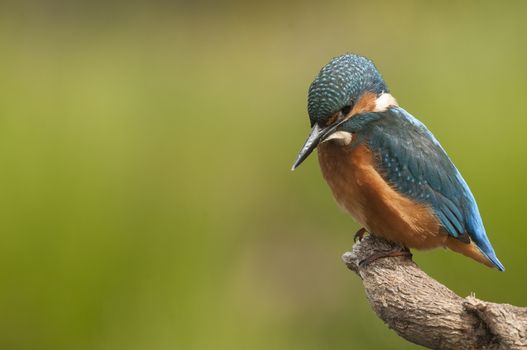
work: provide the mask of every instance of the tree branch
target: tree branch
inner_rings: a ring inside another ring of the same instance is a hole
[[[404,257],[380,258],[365,266],[359,263],[376,252],[390,251],[397,245],[375,236],[369,235],[353,246],[352,252],[347,252],[342,257],[348,268],[357,273],[362,280],[368,301],[379,317],[400,336],[411,342],[433,349],[479,349],[488,350],[517,349],[527,349],[527,309],[505,304],[497,304],[480,300],[472,296],[462,298],[420,270],[410,258]]]

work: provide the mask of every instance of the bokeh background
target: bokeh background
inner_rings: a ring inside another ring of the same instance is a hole
[[[415,253],[415,260],[425,271],[464,297],[473,291],[479,298],[527,306],[525,210],[527,167],[526,156],[527,2],[510,2],[338,1],[303,2],[110,2],[24,1],[1,5],[0,18],[0,349],[128,349],[404,349],[419,348],[399,338],[375,316],[366,301],[359,279],[345,268],[339,257],[352,246],[352,235],[359,226],[337,208],[319,172],[315,156],[292,174],[289,169],[309,129],[306,108],[306,89],[322,65],[332,57],[351,50],[373,58],[400,104],[428,125],[448,151],[476,195],[490,238],[508,272],[499,273],[449,251]]]

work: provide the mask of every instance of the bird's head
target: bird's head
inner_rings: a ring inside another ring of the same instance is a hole
[[[301,164],[320,143],[328,140],[346,136],[337,132],[337,127],[347,120],[360,113],[385,110],[388,106],[396,104],[379,72],[371,61],[365,57],[353,54],[346,54],[333,59],[321,69],[318,75],[310,85],[308,95],[308,113],[312,129],[293,166],[292,171]]]

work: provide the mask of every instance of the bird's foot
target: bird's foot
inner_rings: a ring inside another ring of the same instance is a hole
[[[377,260],[382,258],[393,257],[405,256],[409,258],[413,257],[410,251],[407,247],[400,247],[400,246],[388,251],[378,252],[373,254],[360,262],[359,265],[360,267],[364,267]]]
[[[363,227],[356,232],[354,236],[354,242],[357,242],[357,239],[359,242],[363,239],[364,235],[367,231],[364,227]]]

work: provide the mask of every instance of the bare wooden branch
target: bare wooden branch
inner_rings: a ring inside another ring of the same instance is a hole
[[[483,301],[471,296],[462,298],[426,274],[408,257],[394,257],[378,259],[369,264],[359,264],[374,253],[393,250],[397,245],[380,238],[369,235],[354,245],[352,251],[344,254],[343,259],[347,267],[359,275],[362,280],[368,301],[379,317],[400,336],[411,342],[433,349],[480,349],[484,350],[527,349],[527,309],[505,304],[499,304]]]

